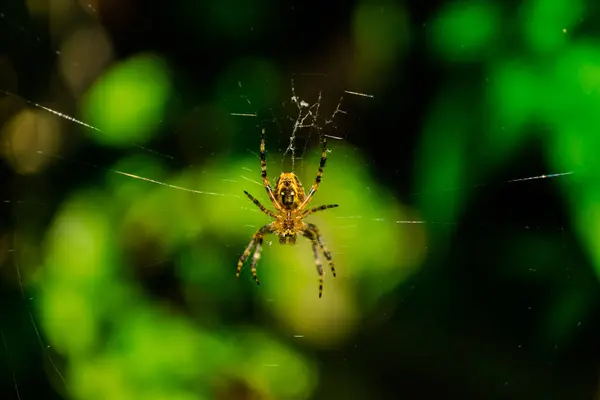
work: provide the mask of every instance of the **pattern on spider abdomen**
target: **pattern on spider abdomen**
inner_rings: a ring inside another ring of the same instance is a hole
[[[304,190],[300,181],[294,173],[281,173],[276,183],[276,187],[275,192],[276,192],[278,201],[282,204],[284,208],[288,210],[297,209],[305,199],[305,195]]]
[[[281,173],[273,190],[267,178],[265,143],[265,132],[263,128],[261,139],[260,151],[261,163],[261,177],[269,198],[277,212],[266,209],[262,204],[246,191],[243,191],[258,208],[275,220],[271,223],[260,228],[254,235],[248,246],[238,261],[236,276],[239,277],[244,262],[250,255],[255,247],[251,263],[251,271],[256,283],[260,285],[256,272],[256,266],[261,255],[263,239],[268,232],[277,235],[281,244],[289,243],[294,245],[297,235],[303,236],[312,242],[312,247],[319,276],[319,297],[322,296],[323,279],[324,273],[318,250],[320,249],[330,266],[333,276],[336,276],[335,270],[331,254],[324,244],[317,227],[313,224],[304,222],[303,219],[312,213],[339,206],[337,204],[325,205],[309,209],[305,209],[320,185],[327,154],[326,137],[322,137],[323,148],[317,176],[307,196],[301,182],[294,173]]]

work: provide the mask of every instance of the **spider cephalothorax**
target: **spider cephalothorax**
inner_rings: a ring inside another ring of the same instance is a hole
[[[289,210],[297,209],[304,200],[305,194],[301,183],[294,173],[281,173],[281,174],[277,181],[275,191],[277,194],[277,198],[282,206],[286,209]]]
[[[324,245],[317,227],[313,224],[304,222],[303,219],[310,214],[319,211],[339,206],[335,204],[306,209],[318,187],[320,183],[327,156],[326,137],[322,137],[323,148],[320,163],[315,182],[307,195],[298,177],[293,173],[283,173],[278,177],[274,192],[267,178],[265,147],[265,131],[263,128],[261,139],[260,151],[261,159],[261,171],[263,183],[271,202],[278,212],[267,210],[262,204],[246,191],[243,192],[265,213],[275,219],[271,223],[260,228],[254,235],[247,248],[242,255],[238,263],[236,277],[240,274],[244,261],[250,256],[252,249],[256,247],[251,264],[251,270],[256,283],[260,284],[256,272],[256,266],[260,257],[264,235],[270,233],[277,235],[281,244],[289,243],[294,245],[297,235],[304,236],[311,241],[316,264],[319,275],[319,297],[322,296],[323,277],[324,273],[318,250],[322,251],[330,266],[334,278],[336,274],[330,252]]]

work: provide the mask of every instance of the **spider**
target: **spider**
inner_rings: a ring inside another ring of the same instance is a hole
[[[320,163],[315,182],[306,196],[300,179],[292,172],[288,173],[281,173],[273,190],[267,178],[265,147],[265,131],[263,127],[261,137],[260,152],[262,181],[270,200],[277,211],[273,212],[265,207],[247,191],[243,191],[253,203],[263,212],[275,220],[260,228],[253,236],[248,246],[240,258],[237,267],[236,277],[239,277],[244,261],[250,256],[252,249],[256,246],[251,263],[251,271],[256,283],[260,285],[256,272],[256,266],[260,257],[264,236],[269,233],[279,236],[279,244],[295,244],[297,235],[303,236],[312,242],[312,247],[317,270],[319,274],[319,298],[322,297],[323,282],[324,274],[323,267],[318,250],[322,251],[329,264],[334,278],[336,274],[331,254],[323,242],[317,226],[311,223],[306,223],[302,220],[307,216],[315,212],[337,207],[337,204],[325,205],[306,209],[320,184],[327,156],[326,137],[322,136],[322,153]]]

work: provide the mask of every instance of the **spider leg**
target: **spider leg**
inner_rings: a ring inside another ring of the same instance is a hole
[[[244,192],[253,203],[263,212],[273,218],[276,218],[276,214],[269,210],[265,207],[256,199],[250,194],[246,191],[244,191]]]
[[[324,273],[322,263],[319,256],[318,251],[318,243],[316,240],[312,240],[312,247],[315,260],[316,267],[319,274],[319,298],[321,298],[323,289]]]
[[[253,248],[256,241],[255,237],[253,237],[248,246],[241,256],[238,262],[236,273],[236,278],[239,278],[244,262],[250,254]]]
[[[302,215],[301,213],[301,218],[303,218],[308,215],[313,213],[316,212],[332,208],[335,208],[339,206],[336,204],[332,204],[330,205],[324,205],[303,211]]]
[[[281,205],[278,202],[274,194],[269,182],[267,178],[266,157],[265,146],[265,130],[263,127],[261,137],[260,151],[261,165],[261,175],[264,186],[269,196],[269,198],[276,208],[279,210],[281,209]]]
[[[327,139],[324,134],[322,137],[322,145],[323,143],[321,159],[315,182],[312,186],[308,194],[303,202],[299,207],[299,209],[303,209],[309,203],[313,196],[316,191],[317,191],[321,181],[324,167],[326,162],[327,154]]]
[[[262,241],[265,234],[272,232],[272,225],[270,224],[262,227],[254,234],[248,246],[241,256],[238,262],[236,273],[236,278],[239,278],[243,265],[245,261],[250,255],[257,242],[256,249],[251,266],[254,277],[258,284],[259,284],[258,280],[256,276],[256,264],[260,256],[260,250],[262,245]],[[256,256],[256,252],[259,253],[258,257]]]
[[[317,226],[311,223],[308,223],[305,232],[310,232],[309,235],[312,234],[314,238],[318,243],[320,248],[324,255],[327,260],[332,272],[333,276],[336,277],[336,273],[332,257],[330,252],[324,244],[318,228]]]
[[[257,284],[257,285],[261,285],[260,284],[256,271],[256,266],[260,258],[262,249],[263,238],[262,236],[258,238],[258,240],[251,264],[251,270],[253,277]]]
[[[311,240],[315,261],[320,278],[319,279],[320,284],[319,287],[319,297],[323,296],[322,295],[323,278],[324,274],[321,261],[318,252],[318,248],[320,248],[328,262],[332,271],[334,278],[336,274],[331,254],[327,248],[324,245],[316,225],[308,223],[306,229],[302,233],[307,239]]]

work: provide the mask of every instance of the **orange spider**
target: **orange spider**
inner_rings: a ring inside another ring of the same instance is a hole
[[[266,234],[271,233],[279,236],[280,244],[290,243],[295,244],[297,235],[304,236],[312,242],[312,247],[319,276],[319,298],[322,298],[323,279],[324,275],[322,263],[319,257],[318,248],[322,251],[330,266],[335,278],[336,274],[331,254],[322,241],[318,228],[313,223],[305,223],[303,219],[314,212],[337,207],[337,204],[327,205],[306,209],[320,184],[327,156],[326,137],[322,136],[322,153],[319,167],[315,182],[306,196],[301,182],[294,173],[281,173],[277,181],[275,191],[271,187],[267,177],[265,147],[265,129],[262,129],[260,150],[262,181],[270,200],[278,212],[266,209],[261,203],[246,191],[244,192],[263,212],[275,220],[260,228],[253,236],[248,246],[239,259],[236,276],[239,277],[244,262],[255,248],[251,264],[251,271],[257,284],[260,285],[256,272],[256,266],[261,254],[263,239]]]

